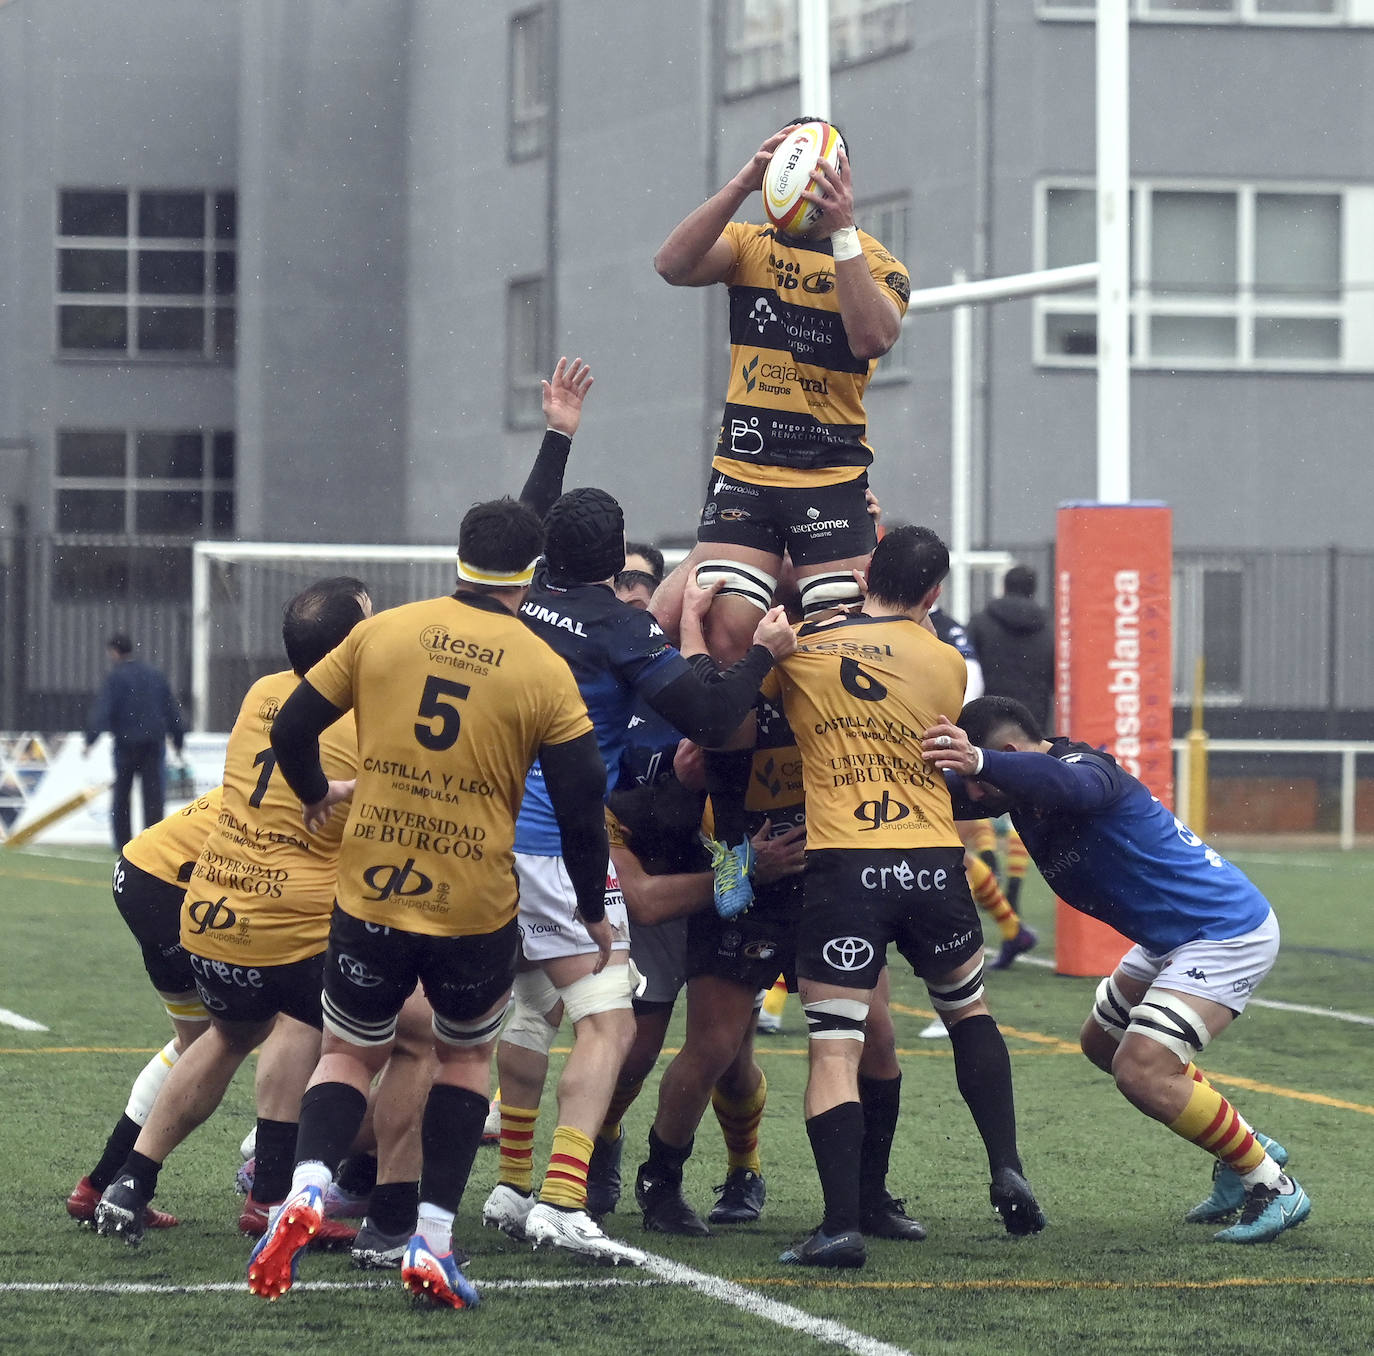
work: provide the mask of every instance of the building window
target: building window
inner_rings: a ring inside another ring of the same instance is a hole
[[[235,438],[233,432],[208,430],[158,431],[59,428],[56,441],[55,524],[58,533],[153,537],[227,536],[234,532],[234,478]]]
[[[1365,223],[1374,224],[1374,189],[1138,183],[1132,189],[1130,258],[1132,262],[1131,349],[1134,366],[1170,369],[1374,370],[1374,294],[1350,284],[1371,275],[1374,257]],[[1095,192],[1090,182],[1041,184],[1041,267],[1059,267],[1096,258]],[[1096,353],[1094,308],[1088,292],[1037,298],[1037,361],[1055,365],[1090,365]]]
[[[1178,567],[1174,577],[1174,703],[1187,704],[1193,700],[1197,660],[1201,658],[1204,665],[1204,698],[1209,703],[1232,704],[1242,701],[1244,694],[1244,640],[1247,623],[1243,565],[1235,561],[1193,561]]]
[[[233,191],[199,190],[62,189],[57,196],[56,327],[58,352],[65,356],[231,361],[235,353],[236,201]]]
[[[510,19],[509,39],[510,116],[509,137],[509,156],[514,162],[544,154],[547,144],[551,75],[546,10],[542,7],[517,14]]]
[[[544,278],[540,277],[514,281],[509,284],[507,294],[507,426],[513,429],[525,429],[539,426],[543,422],[541,381],[547,376],[549,369],[546,339],[546,294]]]
[[[1327,26],[1374,24],[1374,0],[1130,0],[1130,15],[1135,20],[1182,23],[1218,23]],[[1097,0],[1037,0],[1037,13],[1044,18],[1094,18]]]
[[[902,263],[906,263],[908,243],[909,199],[906,194],[855,204],[855,224],[877,240]],[[875,383],[910,379],[910,372],[907,335],[905,329],[890,351],[880,359],[873,379]]]
[[[725,95],[740,95],[798,79],[799,55],[796,0],[726,0],[726,32]],[[907,47],[912,39],[913,25],[911,0],[830,0],[830,39],[832,68],[868,60]]]

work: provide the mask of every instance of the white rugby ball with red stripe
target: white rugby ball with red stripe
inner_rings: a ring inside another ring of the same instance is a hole
[[[778,230],[793,236],[805,236],[816,230],[823,218],[823,210],[800,196],[810,185],[818,162],[822,160],[836,168],[843,142],[837,130],[827,122],[813,121],[793,127],[776,149],[765,172],[762,190],[766,215]]]

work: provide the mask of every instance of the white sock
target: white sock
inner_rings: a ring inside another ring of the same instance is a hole
[[[292,1177],[290,1197],[310,1186],[318,1187],[323,1192],[327,1190],[333,1179],[333,1172],[321,1161],[305,1161],[296,1164]]]
[[[1267,1153],[1259,1165],[1249,1173],[1242,1174],[1240,1180],[1247,1190],[1257,1186],[1263,1186],[1283,1190],[1282,1183],[1287,1180],[1279,1167]]]
[[[418,1211],[417,1232],[421,1235],[432,1252],[441,1257],[452,1252],[452,1227],[455,1216],[453,1212],[445,1210],[429,1202],[421,1202]]]

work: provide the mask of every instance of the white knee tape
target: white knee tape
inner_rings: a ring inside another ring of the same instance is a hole
[[[499,1014],[487,1014],[472,1020],[453,1020],[441,1017],[436,1011],[433,1018],[432,1026],[435,1037],[446,1045],[460,1048],[481,1046],[495,1040],[506,1012],[504,1008]]]
[[[559,1000],[559,992],[541,968],[537,967],[531,970],[522,971],[517,974],[512,987],[512,1002],[526,1007],[542,1017],[550,1013]]]
[[[607,1011],[631,1008],[636,978],[629,964],[609,965],[598,974],[586,975],[559,991],[564,1003],[565,1013],[574,1024],[584,1017]]]
[[[700,562],[696,570],[696,578],[699,585],[708,587],[718,581],[723,582],[718,596],[736,596],[744,599],[766,613],[771,606],[777,582],[776,578],[756,568],[729,559],[713,559]]]
[[[1128,1028],[1131,1014],[1130,1005],[1109,975],[1101,981],[1096,991],[1092,1017],[1099,1027],[1116,1042],[1120,1043]]]
[[[1177,995],[1170,992],[1151,989],[1129,1013],[1128,1033],[1143,1036],[1164,1046],[1186,1064],[1196,1058],[1210,1041],[1210,1034],[1204,1021],[1194,1009]]]
[[[870,1005],[860,1000],[834,998],[815,1001],[803,1004],[811,1040],[834,1040],[851,1039],[862,1043],[865,1038],[865,1025]]]
[[[178,1021],[197,1023],[203,1022],[208,1023],[211,1016],[196,992],[177,995],[159,994],[165,1010],[170,1018]]]
[[[501,1035],[502,1041],[531,1051],[546,1057],[551,1050],[558,1028],[550,1023],[545,1016],[517,998],[512,1007],[509,1019]]]
[[[179,1056],[174,1042],[169,1042],[148,1063],[136,1078],[131,1090],[125,1113],[130,1120],[141,1127],[145,1125],[156,1097]]]
[[[958,1012],[980,1000],[984,993],[984,966],[980,963],[974,972],[962,981],[951,985],[938,986],[928,982],[926,987],[934,1008],[941,1015]]]
[[[803,614],[808,619],[819,613],[861,602],[863,598],[862,590],[850,572],[836,572],[812,575],[798,580],[798,586],[802,602]]]

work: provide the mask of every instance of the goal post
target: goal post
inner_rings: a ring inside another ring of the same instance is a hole
[[[192,619],[191,646],[192,730],[229,729],[244,691],[258,677],[286,666],[281,631],[283,608],[292,597],[317,579],[341,575],[355,575],[367,585],[377,610],[413,600],[451,593],[456,580],[455,546],[326,544],[198,541],[192,547]]]

